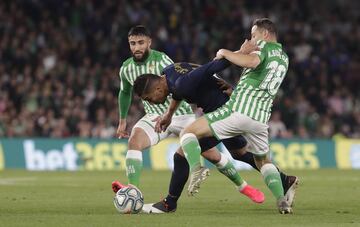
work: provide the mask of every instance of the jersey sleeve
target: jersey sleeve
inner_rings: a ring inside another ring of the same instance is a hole
[[[255,54],[259,56],[260,60],[260,65],[263,62],[266,56],[266,47],[265,49],[266,42],[261,40],[260,39],[257,43],[257,44],[260,49],[260,50],[255,51],[251,52],[251,54]]]
[[[120,69],[119,75],[120,79],[120,88],[118,96],[119,114],[120,118],[123,119],[127,117],[128,111],[131,103],[132,97],[132,86],[127,79],[125,75],[125,71],[123,65]]]
[[[210,79],[214,74],[223,70],[229,66],[230,66],[230,62],[225,59],[220,59],[222,60],[214,60],[195,69],[181,77],[175,82],[176,90],[179,91],[184,96],[187,94],[189,94],[195,90],[200,85],[204,78],[205,79]]]
[[[162,72],[166,67],[174,63],[166,54],[162,53],[160,59],[159,63],[160,67],[160,71]]]
[[[177,92],[176,92],[172,94],[172,99],[177,100],[175,101],[179,101],[183,100],[183,98],[181,94]]]

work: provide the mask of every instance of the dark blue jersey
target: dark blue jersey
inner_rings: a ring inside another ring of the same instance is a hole
[[[201,66],[190,63],[183,62],[170,65],[164,69],[162,74],[165,75],[170,93],[172,94],[172,98],[176,100],[184,100],[189,103],[195,104],[203,109],[203,112],[208,113],[213,111],[220,107],[229,100],[229,96],[225,94],[217,83],[219,80],[215,74],[228,67],[230,64],[227,60],[224,59],[220,60],[215,60]],[[223,140],[222,141],[228,150],[240,149],[246,146],[247,142],[243,136],[239,135],[239,136]],[[208,137],[200,139],[201,152],[203,152],[217,145],[217,144],[221,142],[214,137]]]
[[[229,96],[225,94],[217,83],[219,79],[217,78],[216,73],[221,71],[231,64],[226,60],[222,59],[223,60],[215,60],[201,66],[196,65],[184,62],[172,64],[165,68],[162,74],[165,74],[169,90],[172,95],[172,98],[176,100],[184,100],[189,103],[196,104],[197,106],[202,108],[205,113],[211,112],[220,107],[228,101]]]

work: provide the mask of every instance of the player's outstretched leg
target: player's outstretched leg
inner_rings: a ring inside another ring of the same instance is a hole
[[[283,172],[278,169],[282,183],[283,188],[286,200],[287,200],[291,207],[292,206],[293,206],[296,189],[298,186],[299,182],[299,178],[295,176],[287,175]],[[228,149],[233,158],[236,160],[244,162],[250,165],[255,169],[258,171],[260,171],[258,168],[255,163],[254,156],[251,152],[247,152],[242,149],[238,149],[230,148],[232,149]],[[237,144],[230,140],[227,141],[231,142],[229,145],[225,142],[226,147],[231,146],[236,147]]]
[[[265,183],[272,193],[276,199],[277,200],[277,204],[279,211],[281,214],[285,214],[292,213],[292,209],[290,205],[286,199],[284,195],[284,191],[282,185],[280,175],[276,167],[271,163],[266,163],[261,166],[260,170],[262,175],[263,175]]]
[[[132,186],[139,187],[141,172],[143,164],[142,155],[142,150],[150,146],[151,144],[150,139],[146,132],[142,128],[134,127],[131,133],[130,137],[128,141],[128,149],[126,156],[126,173],[128,180],[128,186]],[[112,184],[112,190],[117,192],[120,188],[125,186],[118,181],[114,181]]]
[[[127,174],[129,184],[136,185],[134,186],[139,187],[140,179],[141,172],[143,163],[142,156],[142,152],[138,150],[128,150],[126,157],[126,176]]]
[[[193,133],[186,133],[181,137],[180,142],[186,158],[189,164],[190,170],[190,179],[188,189],[188,195],[191,196],[195,195],[198,191],[202,182],[209,176],[209,169],[206,168],[201,166],[200,161],[200,157],[201,149],[199,143],[199,142],[196,137]]]
[[[126,174],[128,179],[128,183],[139,188],[140,180],[141,173],[143,165],[143,161],[142,150],[146,149],[147,147],[151,146],[151,140],[147,133],[144,131],[146,130],[139,127],[134,127],[131,133],[130,137],[128,141],[128,149],[126,156]]]
[[[187,160],[181,155],[176,152],[174,155],[174,169],[171,177],[169,189],[169,193],[165,199],[156,203],[144,204],[142,212],[147,213],[166,213],[175,212],[177,207],[177,202],[180,196],[188,178],[189,172],[189,166]]]
[[[247,184],[247,182],[243,180],[233,164],[225,155],[221,153],[221,158],[219,162],[215,164],[219,171],[230,179],[236,186],[240,193],[244,194],[246,196],[256,203],[260,203],[264,202],[265,198],[264,194],[259,190]]]
[[[142,153],[141,151],[133,150],[128,150],[126,158],[126,172],[128,179],[129,185],[125,185],[121,183],[118,181],[113,181],[112,184],[112,189],[115,193],[119,190],[124,187],[131,186],[139,187],[140,173],[141,173],[142,165]]]
[[[283,172],[278,169],[280,168],[277,168],[280,175],[280,176],[285,197],[290,206],[293,206],[296,189],[298,186],[299,182],[299,178],[296,176],[287,175]],[[245,152],[244,154],[236,154],[232,151],[231,154],[235,160],[243,161],[243,162],[247,163],[257,170],[260,171],[257,167],[255,163],[254,156],[253,154],[249,152]]]

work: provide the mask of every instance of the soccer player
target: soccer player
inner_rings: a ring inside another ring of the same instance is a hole
[[[186,103],[182,103],[175,113],[172,122],[167,131],[160,133],[154,132],[155,123],[152,119],[163,114],[166,110],[170,102],[170,97],[165,97],[164,104],[155,105],[143,100],[144,109],[147,114],[139,120],[133,128],[130,135],[126,132],[126,120],[132,97],[133,84],[136,78],[142,74],[149,73],[160,75],[161,71],[167,66],[173,63],[171,59],[164,53],[151,49],[151,40],[149,31],[142,25],[131,28],[128,34],[128,40],[132,56],[125,61],[122,65],[119,72],[120,80],[120,89],[118,98],[120,119],[117,133],[118,138],[129,138],[128,143],[128,149],[126,157],[126,172],[129,184],[139,187],[141,170],[142,170],[142,151],[150,146],[154,145],[171,134],[179,135],[180,131],[188,124],[194,121],[195,117],[190,106]],[[115,180],[112,184],[113,190],[116,191],[124,185]]]
[[[224,104],[229,98],[229,89],[232,86],[228,86],[214,74],[231,65],[227,60],[217,60],[208,63],[198,68],[193,64],[183,62],[170,65],[163,70],[163,77],[159,77],[151,74],[144,74],[137,78],[134,84],[134,90],[142,99],[156,103],[161,103],[167,95],[172,94],[173,99],[167,112],[155,127],[156,131],[166,130],[167,126],[170,124],[172,115],[176,109],[181,100],[185,100],[202,108],[205,113],[213,111]],[[151,213],[163,213],[175,211],[177,202],[188,177],[189,167],[184,156],[178,156],[174,162],[174,169],[171,180],[169,189],[169,193],[164,200],[154,204],[144,204],[143,212]],[[253,154],[246,152],[245,146],[246,140],[241,136],[227,139],[222,141],[230,152],[234,159],[246,162],[258,170],[254,161]],[[281,173],[284,190],[288,198],[292,203],[296,186],[298,179],[294,176],[287,176]],[[213,146],[221,142],[213,137],[200,139],[201,152]],[[242,47],[240,51],[249,53],[253,50],[257,47],[249,43]],[[175,179],[183,179],[181,182]],[[183,175],[186,171],[186,177]]]
[[[185,102],[181,103],[179,108],[176,110],[170,126],[163,132],[155,132],[154,128],[156,123],[152,120],[166,111],[171,98],[165,95],[161,104],[155,104],[151,102],[143,101],[145,112],[147,114],[136,123],[131,133],[128,143],[128,151],[126,157],[126,171],[129,185],[139,187],[141,170],[142,170],[142,151],[148,147],[156,144],[161,140],[172,134],[179,135],[180,131],[187,125],[194,121],[195,117],[189,105]],[[136,26],[131,29],[128,34],[129,45],[133,56],[125,61],[120,70],[121,85],[119,95],[119,109],[120,115],[119,126],[117,131],[119,138],[125,138],[129,136],[126,131],[126,118],[131,100],[132,93],[134,82],[139,75],[146,73],[152,73],[160,76],[160,72],[168,65],[174,63],[165,54],[154,50],[150,49],[151,43],[150,35],[146,28],[142,26]],[[214,149],[210,149],[202,154],[204,157],[216,164],[221,172],[241,187],[239,188],[240,192],[251,198],[254,202],[264,202],[264,197],[263,193],[252,187],[242,180],[239,174],[235,171],[232,163],[222,159],[219,153]],[[112,183],[113,192],[117,192],[121,188],[125,186],[118,181]],[[180,146],[175,155],[183,153]],[[205,178],[209,174],[207,169],[203,173]],[[191,192],[196,194],[196,189]]]
[[[204,179],[198,175],[205,170],[200,163],[200,155],[201,151],[198,140],[205,137],[214,136],[219,139],[225,139],[240,135],[243,135],[249,143],[249,150],[254,154],[256,164],[264,178],[266,184],[276,199],[279,212],[283,214],[292,213],[291,206],[284,196],[284,190],[281,183],[280,175],[278,170],[268,157],[269,148],[268,141],[268,126],[267,124],[271,114],[271,106],[278,89],[286,74],[288,68],[289,60],[280,43],[277,42],[277,35],[276,28],[273,22],[265,17],[254,21],[251,31],[251,41],[257,43],[260,50],[247,54],[221,49],[216,53],[216,59],[224,58],[237,65],[245,68],[236,88],[232,94],[229,101],[220,108],[203,116],[182,131],[180,142],[190,167],[190,180],[188,191],[197,190]]]

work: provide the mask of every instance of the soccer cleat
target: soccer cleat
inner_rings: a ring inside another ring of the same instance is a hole
[[[209,169],[204,167],[198,166],[192,172],[191,170],[190,180],[188,188],[188,196],[194,196],[199,191],[200,185],[209,175]]]
[[[281,197],[277,202],[277,206],[280,213],[281,214],[291,214],[293,213],[292,209],[290,205],[286,199],[285,197]]]
[[[112,184],[112,191],[113,189],[114,193],[118,193],[116,192],[118,191],[122,188],[127,186],[122,184],[118,181],[113,181]]]
[[[161,201],[160,202],[148,204],[144,204],[143,209],[142,207],[142,211],[143,213],[152,214],[159,214],[175,212],[176,210],[176,205],[175,208],[170,208],[166,201],[166,199],[165,199]]]
[[[284,191],[285,197],[287,201],[290,205],[292,208],[294,201],[295,193],[296,189],[298,186],[299,182],[299,178],[295,176],[287,176],[285,184]]]
[[[265,199],[264,193],[259,190],[249,185],[246,185],[240,192],[252,200],[253,202],[258,203],[263,203]]]

